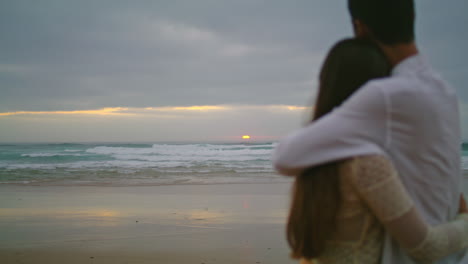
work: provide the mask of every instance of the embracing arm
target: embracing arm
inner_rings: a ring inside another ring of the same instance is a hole
[[[468,247],[468,213],[459,214],[455,220],[443,224],[432,226],[428,225],[421,216],[419,212],[414,206],[406,190],[399,179],[397,174],[391,163],[385,157],[374,155],[373,156],[361,157],[354,160],[352,176],[352,182],[353,186],[361,198],[369,207],[391,235],[407,252],[411,256],[416,260],[425,263],[434,261],[455,252]]]
[[[273,164],[280,174],[293,176],[300,174],[305,168],[329,162],[361,155],[382,154],[388,139],[388,113],[387,100],[383,91],[377,86],[371,83],[365,85],[341,106],[307,126],[292,133],[280,141],[273,156]]]

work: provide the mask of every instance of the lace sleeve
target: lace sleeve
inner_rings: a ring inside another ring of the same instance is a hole
[[[358,194],[388,231],[399,243],[414,259],[425,263],[434,261],[440,258],[460,250],[468,246],[468,214],[460,214],[454,221],[431,227],[424,221],[417,210],[414,206],[406,190],[399,179],[393,166],[385,157],[376,155],[355,158],[352,162],[351,184]]]

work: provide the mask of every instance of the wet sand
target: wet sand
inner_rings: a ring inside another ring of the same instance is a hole
[[[289,199],[290,184],[276,184],[175,185],[169,186],[109,187],[81,186],[0,186],[0,259],[0,263],[196,263],[298,263],[289,258],[289,251],[285,239],[284,231]]]

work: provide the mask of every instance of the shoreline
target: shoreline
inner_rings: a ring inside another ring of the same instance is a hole
[[[289,184],[293,182],[293,177],[282,176],[285,180],[262,181],[254,182],[214,182],[210,183],[192,182],[194,183],[186,182],[160,183],[124,183],[120,184],[115,182],[111,183],[106,182],[98,183],[100,182],[78,183],[74,182],[64,183],[57,182],[41,183],[0,183],[0,189],[3,186],[28,187],[88,187],[135,187],[174,186],[183,186],[216,185],[232,185],[271,184]]]

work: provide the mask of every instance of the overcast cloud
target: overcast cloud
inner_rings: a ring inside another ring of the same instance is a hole
[[[317,73],[327,50],[336,40],[353,35],[345,1],[327,0],[297,0],[293,1],[273,0],[180,0],[149,1],[83,0],[77,1],[55,0],[34,1],[14,0],[0,2],[0,113],[20,111],[57,111],[90,110],[111,107],[145,108],[150,107],[217,105],[240,106],[222,118],[204,113],[205,123],[199,127],[206,127],[209,122],[222,122],[246,126],[246,118],[250,123],[277,124],[255,129],[255,133],[274,138],[300,126],[306,112],[297,109],[284,116],[265,109],[252,111],[250,106],[277,106],[281,105],[310,106],[316,91]],[[467,54],[468,36],[465,27],[468,23],[467,0],[417,0],[417,39],[421,49],[433,64],[456,89],[460,96],[465,139],[468,138],[468,116],[463,105],[468,105],[468,90],[464,88],[468,80]],[[184,130],[176,122],[196,125],[194,115],[185,115],[185,119],[169,124],[154,116],[144,122],[141,116],[105,122],[94,122],[86,116],[80,116],[84,126],[96,132],[79,140],[99,140],[111,131],[125,131],[129,125],[148,130],[145,140],[204,139],[205,130],[192,138],[185,134],[150,137],[155,128],[175,131]],[[1,141],[47,141],[47,131],[41,137],[23,130],[37,126],[66,128],[71,122],[69,117],[54,115],[55,123],[50,125],[50,118],[33,117],[0,116]],[[78,135],[65,128],[60,140],[73,141]],[[115,136],[114,140],[138,140],[145,135],[136,133],[133,137]],[[215,133],[227,135],[228,131],[218,129]]]

